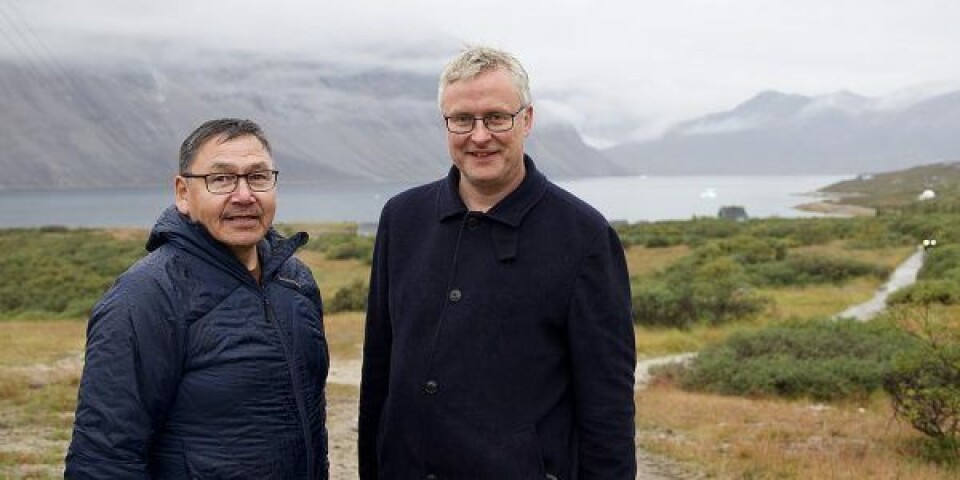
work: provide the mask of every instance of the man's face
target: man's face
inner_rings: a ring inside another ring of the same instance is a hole
[[[186,178],[178,175],[175,182],[177,209],[194,221],[202,224],[213,237],[228,247],[248,267],[256,265],[256,245],[266,234],[273,221],[276,208],[276,188],[263,192],[252,192],[244,179],[239,179],[235,190],[228,194],[213,194],[208,191],[203,178]],[[247,135],[223,141],[223,137],[214,137],[201,145],[191,165],[189,173],[203,175],[213,173],[244,174],[255,171],[275,169],[271,156],[255,136]]]
[[[488,131],[481,121],[476,122],[472,131],[465,134],[447,133],[448,147],[453,163],[459,168],[461,175],[461,188],[465,186],[487,194],[508,193],[518,186],[525,174],[523,162],[523,146],[525,138],[532,128],[533,110],[531,106],[524,109],[515,117],[513,128],[505,132],[496,133]],[[462,80],[448,85],[442,94],[441,109],[444,116],[464,114],[480,117],[492,113],[514,114],[523,105],[519,94],[511,81],[509,73],[502,69],[484,72],[472,79]]]

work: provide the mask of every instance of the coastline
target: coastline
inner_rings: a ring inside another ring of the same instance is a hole
[[[833,203],[829,201],[818,201],[798,205],[793,208],[807,212],[818,213],[831,216],[850,217],[854,217],[875,216],[877,211],[873,208],[853,205]]]

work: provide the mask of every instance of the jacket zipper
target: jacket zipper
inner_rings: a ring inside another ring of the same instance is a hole
[[[312,479],[317,478],[314,471],[315,461],[315,453],[313,450],[312,437],[306,412],[306,408],[301,393],[302,389],[295,373],[293,365],[293,355],[291,349],[287,344],[286,337],[281,327],[275,320],[275,315],[272,307],[266,295],[265,291],[261,291],[267,323],[274,325],[279,335],[281,344],[284,354],[284,360],[288,367],[294,397],[297,407],[303,433],[307,456],[307,478]]]

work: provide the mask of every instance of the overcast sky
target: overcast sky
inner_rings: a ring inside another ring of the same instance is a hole
[[[69,35],[90,34],[137,36],[286,54],[299,53],[320,59],[345,57],[383,63],[398,62],[438,74],[448,56],[464,43],[482,43],[510,50],[524,63],[531,75],[534,99],[569,117],[593,143],[654,135],[673,122],[728,109],[766,89],[806,95],[821,95],[844,89],[871,97],[960,87],[960,1],[950,0],[487,0],[463,2],[436,0],[343,0],[339,2],[279,0],[0,0],[0,46],[9,51],[22,36],[39,38],[53,49]]]

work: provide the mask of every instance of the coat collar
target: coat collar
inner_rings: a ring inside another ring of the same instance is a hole
[[[217,265],[245,280],[253,280],[245,267],[227,247],[212,237],[202,225],[192,221],[177,210],[175,206],[170,206],[161,215],[151,232],[146,247],[147,251],[155,250],[165,243],[171,243],[212,264]],[[286,238],[282,236],[271,227],[264,238],[258,244],[258,253],[261,262],[262,278],[268,279],[278,272],[283,263],[293,255],[297,249],[307,242],[308,236],[303,231]]]
[[[498,260],[507,261],[516,258],[519,232],[519,227],[526,215],[540,200],[546,191],[548,184],[546,177],[537,170],[530,156],[524,155],[525,177],[518,187],[490,209],[485,216],[492,221],[491,236]],[[438,221],[442,222],[455,217],[464,218],[468,211],[458,192],[460,177],[460,171],[454,165],[450,170],[446,179],[441,181],[441,187],[438,192],[436,213]]]
[[[542,197],[547,187],[547,179],[536,167],[532,159],[524,154],[525,177],[518,187],[490,209],[485,215],[490,219],[514,228],[519,227],[525,216],[538,202]],[[451,217],[467,214],[467,208],[459,194],[460,172],[456,166],[452,166],[438,193],[436,214],[439,221],[443,221]]]

